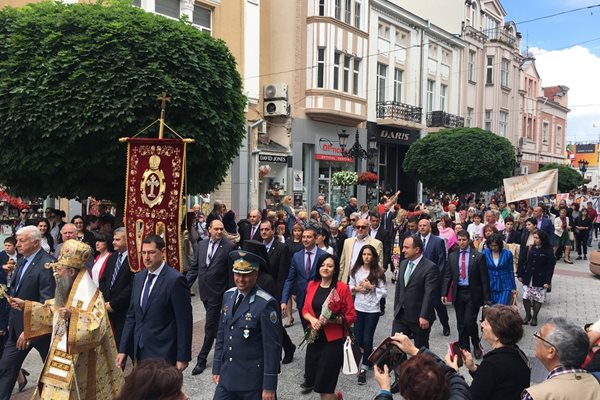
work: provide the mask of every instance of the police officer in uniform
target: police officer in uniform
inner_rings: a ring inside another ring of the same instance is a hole
[[[229,258],[233,261],[233,268],[235,287],[230,289],[224,294],[223,299],[213,363],[213,380],[216,385],[214,400],[275,400],[278,375],[280,371],[281,337],[281,322],[276,299],[256,285],[259,267],[266,266],[265,260],[255,254],[244,251],[232,251]]]

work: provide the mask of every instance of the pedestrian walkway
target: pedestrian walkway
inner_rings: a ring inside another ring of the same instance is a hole
[[[600,319],[600,304],[597,300],[597,294],[600,288],[600,280],[589,272],[588,261],[575,261],[572,266],[558,261],[555,272],[552,291],[547,298],[547,302],[541,310],[538,327],[525,326],[525,334],[519,345],[532,361],[532,381],[538,382],[544,379],[547,373],[534,356],[534,340],[533,335],[543,324],[546,319],[555,316],[564,316],[581,325]],[[278,388],[278,400],[311,400],[320,398],[316,393],[301,395],[299,385],[303,380],[305,350],[297,351],[293,363],[288,365],[282,365]],[[213,398],[215,384],[212,381],[212,351],[207,368],[202,375],[191,377],[191,370],[195,364],[195,358],[184,373],[184,389],[190,398],[196,400],[209,400]],[[343,391],[345,400],[363,400],[372,399],[379,390],[371,372],[367,373],[367,385],[357,386],[356,376],[339,375],[338,390]],[[452,306],[448,306],[452,331],[450,337],[443,337],[440,323],[433,324],[430,341],[431,349],[442,357],[446,354],[448,342],[457,339],[454,310]],[[394,288],[388,279],[388,306],[385,314],[380,320],[375,336],[375,343],[378,343],[391,333]],[[24,364],[24,368],[31,372],[30,381],[26,391],[12,396],[14,400],[31,399],[33,387],[41,369],[41,363],[37,354],[33,351]],[[199,351],[202,341],[204,311],[198,295],[192,298],[194,308],[194,320],[193,357]],[[294,312],[295,324],[287,330],[294,343],[298,344],[301,340],[302,331],[297,312]],[[468,373],[463,369],[462,374],[470,381]]]

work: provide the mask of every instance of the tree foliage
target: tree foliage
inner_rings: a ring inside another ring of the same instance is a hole
[[[167,124],[184,137],[194,138],[196,142],[188,147],[188,192],[210,192],[223,181],[228,167],[238,153],[244,133],[244,116],[245,98],[235,60],[223,41],[215,39],[186,23],[146,12],[123,2],[109,3],[63,5],[59,2],[47,2],[0,10],[0,148],[4,151],[0,161],[0,182],[10,187],[11,192],[22,195],[93,196],[121,201],[124,195],[126,145],[117,141],[119,137],[132,136],[158,118],[160,109],[157,95],[166,90],[171,97],[166,118]],[[155,129],[148,136],[157,136]]]
[[[579,187],[584,184],[584,179],[580,173],[576,170],[568,166],[555,163],[551,163],[545,165],[539,169],[540,172],[553,169],[558,169],[558,188],[559,192],[563,193],[568,192]]]
[[[484,130],[477,128],[459,128],[443,130],[437,133],[430,134],[416,141],[409,149],[404,160],[403,167],[406,172],[422,182],[425,187],[429,189],[451,193],[467,193],[484,191],[499,187],[502,183],[502,179],[511,176],[515,167],[515,153],[512,144],[506,139]]]

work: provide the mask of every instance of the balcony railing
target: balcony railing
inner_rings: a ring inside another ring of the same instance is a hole
[[[462,117],[447,113],[443,111],[435,111],[427,113],[427,127],[436,127],[455,128],[464,127],[464,118]]]
[[[420,123],[422,116],[422,108],[394,101],[388,101],[384,102],[377,102],[376,107],[377,119],[400,119],[413,122]]]
[[[489,41],[496,41],[504,43],[514,48],[516,42],[516,38],[514,35],[507,33],[504,29],[500,28],[496,28],[485,32],[488,37]]]

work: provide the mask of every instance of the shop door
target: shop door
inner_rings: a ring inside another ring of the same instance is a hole
[[[342,163],[326,161],[319,161],[319,184],[318,186],[319,194],[325,196],[325,202],[331,205],[332,214],[334,214],[337,207],[340,206],[344,207],[346,205],[342,203],[340,187],[333,186],[331,182],[331,178],[333,174],[339,171],[345,170]]]

